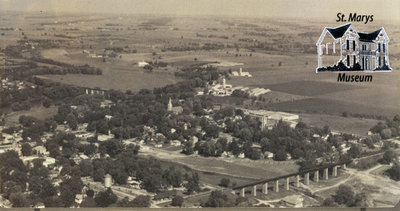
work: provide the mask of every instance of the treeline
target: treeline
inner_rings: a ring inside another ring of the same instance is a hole
[[[31,40],[27,41],[23,40],[18,40],[18,45],[10,46],[12,45],[7,46],[4,50],[5,55],[11,58],[25,58],[21,53],[25,51],[30,53],[31,57],[26,59],[29,60],[20,64],[16,67],[5,67],[4,70],[6,74],[11,75],[11,79],[14,74],[25,75],[50,74],[94,74],[98,75],[102,74],[102,70],[98,68],[91,67],[88,65],[74,65],[57,61],[51,59],[43,58],[40,54],[40,49],[48,48],[53,46],[47,46],[50,41],[46,40]],[[35,63],[43,63],[58,66],[58,67],[39,66]],[[37,43],[36,48],[33,48],[32,44]],[[57,45],[53,43],[52,45]]]
[[[60,66],[54,67],[44,66],[40,66],[35,62],[29,61],[27,62],[20,63],[16,66],[8,67],[7,65],[4,69],[4,74],[3,76],[8,78],[11,80],[21,80],[32,77],[36,75],[54,74],[58,75],[73,74],[100,75],[103,73],[101,69],[91,67],[87,65],[75,66]]]
[[[370,197],[368,194],[360,192],[361,193],[356,193],[353,189],[353,188],[347,185],[340,185],[338,189],[334,195],[330,197],[325,199],[322,205],[328,207],[340,207],[344,206],[351,207],[368,207],[372,205],[368,202]]]
[[[67,101],[75,97],[84,93],[84,89],[58,83],[50,82],[36,77],[31,79],[30,78],[30,82],[24,81],[28,85],[23,89],[5,89],[0,93],[1,103],[0,102],[1,108],[5,108],[10,107],[14,111],[25,110],[29,110],[32,105],[43,103],[45,107],[49,107],[52,102],[63,100]],[[32,87],[31,85],[35,85],[37,87]]]
[[[229,37],[227,36],[222,35],[218,36],[214,34],[205,35],[205,34],[196,33],[196,37],[205,38],[216,38],[225,39],[229,39]]]
[[[388,139],[390,138],[399,136],[400,132],[400,115],[395,115],[392,120],[388,119],[384,122],[380,122],[376,125],[370,129],[371,132],[380,135],[382,139]]]
[[[400,181],[400,165],[399,163],[395,163],[395,165],[393,165],[390,169],[386,170],[385,174],[386,174],[392,179],[396,181]]]
[[[386,120],[388,118],[382,115],[368,114],[362,114],[346,112],[342,112],[342,116],[345,117],[351,116],[353,117],[362,118],[366,118],[382,120]]]
[[[161,50],[164,51],[191,51],[210,50],[218,50],[225,49],[227,46],[225,44],[215,43],[203,43],[205,44],[189,45],[189,44],[182,46],[173,46],[165,47]]]

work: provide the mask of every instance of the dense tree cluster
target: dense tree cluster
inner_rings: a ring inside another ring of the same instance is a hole
[[[27,197],[23,194],[26,188],[26,184],[28,181],[28,170],[21,160],[18,155],[15,151],[9,151],[4,153],[0,154],[0,183],[2,192],[4,198],[9,199],[13,194],[15,198],[15,204],[14,206],[18,207],[26,205],[28,203],[25,199]],[[21,196],[19,197],[15,196]]]
[[[150,196],[146,195],[138,195],[135,199],[131,200],[130,201],[127,197],[119,201],[118,200],[117,206],[120,207],[150,207],[151,201],[151,200]]]
[[[177,206],[181,207],[183,205],[184,199],[182,196],[175,196],[172,200],[171,205],[173,206]]]
[[[349,207],[355,207],[353,206],[360,207],[366,207],[368,206],[367,202],[368,196],[364,193],[360,193],[356,194],[350,186],[344,185],[340,185],[334,197],[333,197],[335,202],[340,205],[345,205]]]
[[[386,122],[380,122],[376,125],[370,129],[371,132],[380,135],[382,139],[388,139],[394,137],[399,136],[400,132],[400,115],[395,115],[392,120],[387,119]]]
[[[67,100],[75,97],[79,95],[83,94],[84,90],[80,88],[70,86],[57,83],[49,82],[38,78],[34,78],[31,82],[27,82],[27,84],[31,84],[37,87],[27,86],[23,89],[11,88],[13,89],[3,89],[0,95],[1,99],[0,104],[1,108],[10,108],[15,111],[24,110],[28,110],[34,105],[41,105],[43,101],[48,103],[49,99],[54,102]]]
[[[400,164],[398,163],[397,163],[394,165],[389,169],[385,172],[390,178],[396,181],[400,181]]]
[[[205,203],[202,204],[203,207],[233,207],[235,204],[235,199],[231,196],[227,196],[229,195],[219,190],[215,190],[217,191],[212,191],[208,199]]]
[[[22,137],[24,142],[34,141],[38,144],[42,144],[41,141],[41,136],[42,136],[44,132],[48,132],[53,131],[57,128],[57,123],[51,119],[40,120],[34,117],[30,116],[21,115],[19,118],[19,123],[21,124],[22,128]],[[29,152],[29,148],[26,144],[22,144],[24,145],[23,150],[25,153],[30,154]]]
[[[2,192],[4,198],[9,199],[14,207],[22,207],[33,206],[38,203],[42,202],[47,207],[58,207],[62,206],[69,207],[75,202],[75,195],[81,191],[83,184],[79,177],[74,175],[70,178],[63,181],[57,189],[49,179],[49,171],[47,167],[43,166],[43,160],[39,159],[33,160],[31,167],[26,167],[18,157],[17,153],[13,151],[9,151],[0,155],[1,167],[0,171]],[[28,184],[30,193],[24,193]]]
[[[94,199],[95,202],[97,206],[102,207],[107,207],[112,204],[117,202],[117,197],[109,187],[107,190],[97,193],[95,198]]]
[[[381,160],[381,163],[388,164],[392,163],[393,162],[398,162],[398,154],[394,151],[390,149],[390,150],[385,151]]]

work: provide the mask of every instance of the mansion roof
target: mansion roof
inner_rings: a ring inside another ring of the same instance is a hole
[[[326,34],[329,33],[335,40],[341,38],[345,36],[346,32],[350,30],[351,31],[359,38],[359,41],[364,42],[373,42],[377,40],[379,36],[383,36],[387,43],[388,41],[389,43],[389,38],[386,33],[383,27],[375,31],[370,33],[366,33],[358,32],[351,23],[349,23],[344,25],[336,27],[337,28],[331,28],[325,27],[318,41],[317,40],[317,45],[321,44]]]
[[[342,37],[347,30],[351,25],[351,23],[347,24],[346,25],[340,26],[336,28],[327,28],[327,29],[332,36],[336,39]]]
[[[359,32],[358,35],[359,35],[359,39],[360,41],[369,42],[373,42],[373,40],[375,40],[379,34],[382,30],[383,29],[380,29],[371,33],[363,33]]]

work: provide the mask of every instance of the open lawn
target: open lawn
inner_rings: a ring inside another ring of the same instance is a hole
[[[16,125],[19,124],[19,117],[23,115],[28,116],[32,116],[40,120],[43,120],[47,118],[53,117],[57,112],[57,106],[52,106],[48,108],[46,108],[42,106],[34,106],[36,107],[32,107],[30,110],[26,111],[22,111],[12,112],[6,115],[5,120],[5,125],[10,126]]]

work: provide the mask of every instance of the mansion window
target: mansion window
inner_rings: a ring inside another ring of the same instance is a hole
[[[362,45],[362,50],[365,51],[367,50],[367,45],[365,44]]]

